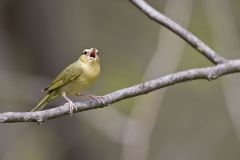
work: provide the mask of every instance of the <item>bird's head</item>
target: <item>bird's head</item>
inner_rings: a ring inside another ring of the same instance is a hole
[[[91,49],[87,49],[83,50],[82,55],[80,57],[80,61],[84,62],[85,63],[94,63],[99,62],[98,50],[95,48],[89,48]]]

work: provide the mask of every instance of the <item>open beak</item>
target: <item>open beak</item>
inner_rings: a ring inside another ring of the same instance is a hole
[[[95,49],[92,49],[92,50],[89,56],[92,58],[96,58],[97,54]]]
[[[90,55],[91,58],[95,58],[96,57],[96,53],[95,52],[91,52]]]

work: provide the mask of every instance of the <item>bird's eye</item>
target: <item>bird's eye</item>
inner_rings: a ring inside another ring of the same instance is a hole
[[[85,50],[81,53],[83,54],[87,54],[87,51]]]

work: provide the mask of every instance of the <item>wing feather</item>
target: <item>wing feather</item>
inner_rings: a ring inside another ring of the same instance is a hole
[[[81,67],[76,67],[78,66],[75,61],[74,63],[70,65],[61,72],[51,83],[48,87],[44,89],[44,91],[48,91],[48,92],[60,87],[61,87],[76,79],[77,77],[81,75],[83,71],[82,71]]]

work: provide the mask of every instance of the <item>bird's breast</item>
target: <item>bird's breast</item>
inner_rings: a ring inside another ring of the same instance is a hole
[[[71,94],[73,95],[78,93],[90,87],[96,80],[99,75],[100,71],[100,66],[98,65],[93,66],[89,65],[83,65],[81,69],[82,69],[82,73],[74,80],[65,86],[64,87],[64,88],[67,93],[67,94]]]

